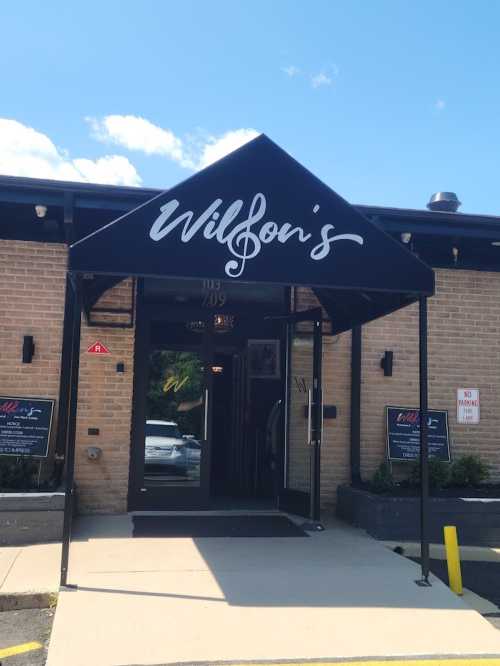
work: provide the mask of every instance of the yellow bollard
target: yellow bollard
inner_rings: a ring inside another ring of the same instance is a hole
[[[449,583],[450,589],[458,595],[462,595],[463,593],[460,559],[457,535],[457,531],[455,526],[444,526],[444,536],[448,571]]]

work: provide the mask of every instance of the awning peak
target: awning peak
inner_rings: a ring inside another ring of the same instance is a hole
[[[263,134],[236,151],[71,246],[69,270],[102,274],[234,280],[305,286],[354,292],[379,292],[410,295],[432,294],[434,290],[434,271],[376,226]]]

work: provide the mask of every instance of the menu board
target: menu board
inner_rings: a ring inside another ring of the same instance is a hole
[[[0,455],[11,455],[41,457],[47,457],[55,401],[50,399],[10,397],[0,396]]]
[[[420,413],[418,408],[410,408],[386,406],[386,412],[388,460],[393,461],[413,461],[420,458]],[[428,438],[429,456],[445,461],[450,462],[450,452],[448,422],[448,411],[428,410]]]

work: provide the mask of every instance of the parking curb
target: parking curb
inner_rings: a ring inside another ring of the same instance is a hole
[[[54,608],[57,603],[58,594],[55,592],[29,592],[25,593],[0,594],[0,612],[16,610],[38,609],[47,608]]]

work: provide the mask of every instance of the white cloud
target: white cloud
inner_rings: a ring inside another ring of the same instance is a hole
[[[254,129],[249,128],[245,129],[240,129],[229,131],[221,136],[208,138],[205,143],[201,148],[199,155],[195,159],[195,168],[198,170],[206,167],[258,136],[259,132]]]
[[[281,69],[288,77],[292,78],[300,73],[300,69],[297,67],[293,65],[288,65],[290,66],[282,67]]]
[[[137,186],[141,184],[141,179],[135,168],[125,156],[109,155],[93,160],[85,158],[71,159],[64,150],[57,148],[50,138],[44,134],[15,120],[0,117],[0,173],[4,175],[22,176],[95,183]]]
[[[129,150],[142,152],[148,155],[158,155],[166,157],[183,167],[196,171],[206,167],[256,137],[259,133],[251,128],[242,128],[229,131],[219,136],[214,136],[202,134],[195,138],[188,137],[185,141],[174,134],[171,130],[160,127],[141,117],[130,115],[110,115],[100,119],[86,118],[91,128],[92,137],[102,142],[111,143],[121,146]]]
[[[441,99],[438,99],[435,103],[435,109],[438,111],[442,111],[445,109],[446,105],[446,104],[445,100]]]
[[[179,163],[183,162],[183,142],[171,131],[160,127],[141,117],[132,115],[108,115],[99,120],[95,118],[85,118],[92,128],[92,136],[102,142],[111,143],[122,146],[130,150],[139,150],[149,155],[155,154],[168,157]]]
[[[328,75],[324,72],[319,73],[311,77],[311,84],[313,88],[318,88],[324,86],[329,86],[333,83],[333,79]]]

